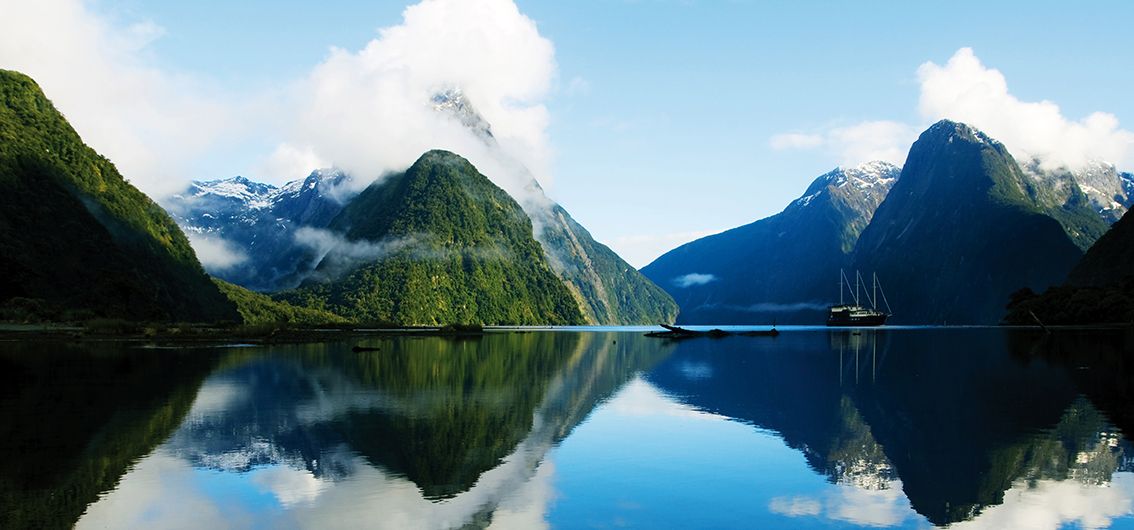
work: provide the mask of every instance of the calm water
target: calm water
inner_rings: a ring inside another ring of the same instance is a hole
[[[0,528],[539,528],[723,528],[877,527],[1036,528],[1134,526],[1134,449],[1124,432],[1134,432],[1134,337],[1128,332],[1043,335],[994,329],[840,331],[791,329],[776,338],[737,337],[670,342],[627,331],[544,331],[490,334],[480,339],[405,338],[364,340],[378,352],[352,353],[350,343],[202,349],[148,349],[127,345],[0,344]]]

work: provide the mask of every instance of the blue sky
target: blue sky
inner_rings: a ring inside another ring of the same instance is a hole
[[[1132,51],[1128,36],[1134,5],[1126,2],[963,2],[933,3],[915,2],[565,1],[516,0],[519,10],[554,48],[550,79],[531,104],[546,112],[546,120],[525,121],[518,131],[540,126],[537,151],[547,150],[534,164],[551,194],[597,237],[640,267],[664,250],[699,235],[744,224],[779,211],[821,173],[870,154],[902,151],[931,120],[954,113],[948,89],[925,109],[926,80],[918,68],[928,62],[943,66],[963,48],[971,48],[978,73],[1000,72],[1012,99],[1025,107],[1045,100],[1058,106],[1058,116],[1072,126],[1098,110],[1117,120],[1098,133],[1117,146],[1098,154],[1129,171],[1130,151],[1124,129],[1134,122]],[[110,34],[123,33],[137,38],[98,59],[160,74],[184,96],[154,105],[176,122],[176,112],[163,109],[180,104],[200,116],[228,104],[216,101],[267,101],[309,78],[335,47],[354,55],[379,36],[378,29],[401,25],[408,2],[320,1],[177,2],[134,0],[85,2],[50,0],[67,6],[78,19],[94,19]],[[265,175],[264,161],[281,142],[276,124],[248,125],[245,117],[220,129],[228,132],[184,142],[199,148],[161,158],[182,161],[167,179],[217,178],[239,174],[285,180],[303,175]],[[128,137],[131,131],[100,132],[98,124],[82,127],[82,97],[67,95],[82,90],[90,76],[53,74],[45,64],[54,60],[62,73],[73,67],[67,50],[38,56],[18,47],[18,37],[0,38],[0,66],[30,70],[93,146],[100,147],[100,137]],[[1003,133],[1014,152],[1044,150],[1043,142],[1060,143],[1059,135],[1018,139],[1006,123],[1026,122],[1030,113],[989,116],[991,105],[958,112]],[[0,0],[9,21],[34,25],[39,20],[24,3]],[[268,114],[285,115],[303,105],[282,96]],[[114,141],[104,141],[109,157],[144,174],[149,166],[119,161]],[[947,72],[939,86],[957,86],[960,74]],[[158,112],[137,112],[124,128]],[[847,147],[865,136],[870,148]],[[128,174],[147,190],[146,176]],[[41,30],[82,33],[65,26]],[[798,142],[779,141],[786,134],[797,134]],[[882,123],[880,128],[855,128],[864,123]],[[469,16],[466,24],[477,27],[479,17]]]

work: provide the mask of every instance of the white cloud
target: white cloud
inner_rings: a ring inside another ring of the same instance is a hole
[[[892,527],[901,525],[908,520],[921,518],[914,511],[902,491],[901,481],[890,481],[885,488],[868,489],[850,485],[835,485],[816,497],[809,496],[775,497],[769,502],[769,511],[789,517],[814,517],[849,522],[858,526],[881,527]]]
[[[855,167],[866,162],[881,160],[898,165],[903,165],[910,145],[917,135],[916,128],[898,122],[884,121],[869,121],[832,130],[829,135],[829,141],[837,151],[840,165],[844,167]]]
[[[1065,481],[1040,480],[1031,485],[1023,481],[1015,483],[1004,495],[1004,500],[1002,504],[986,508],[974,520],[957,523],[952,527],[960,529],[1008,528],[1054,529],[1075,526],[1086,528],[1104,528],[1110,526],[1113,519],[1131,515],[1134,511],[1134,473],[1114,473],[1111,483],[1100,485],[1085,484],[1074,479]]]
[[[830,153],[841,167],[855,167],[866,162],[881,160],[898,165],[903,165],[909,146],[917,135],[916,128],[899,122],[881,120],[861,122],[853,125],[831,127],[819,133],[786,133],[773,136],[770,141],[771,148],[778,150],[803,149],[814,149],[819,148]]]
[[[296,469],[286,466],[271,466],[251,471],[249,477],[252,483],[258,486],[263,490],[271,493],[283,507],[289,508],[301,503],[309,503],[315,501],[321,493],[332,487],[331,482],[317,478],[310,471]]]
[[[998,70],[984,66],[971,48],[960,48],[943,67],[928,61],[917,69],[921,90],[919,105],[922,116],[931,121],[946,118],[975,126],[1003,143],[1017,156],[1037,156],[1048,167],[1079,167],[1092,160],[1103,160],[1120,165],[1128,165],[1134,161],[1134,133],[1120,128],[1116,117],[1109,113],[1095,112],[1078,121],[1068,119],[1053,101],[1023,102],[1009,92],[1005,76]]]
[[[1009,92],[1006,77],[998,70],[986,67],[970,48],[960,48],[943,66],[927,61],[916,70],[920,89],[919,110],[922,122],[915,124],[884,120],[866,121],[851,125],[832,125],[813,132],[792,132],[774,135],[768,143],[775,150],[802,149],[822,149],[835,157],[840,165],[852,166],[871,160],[882,160],[901,165],[916,135],[934,122],[945,119],[966,123],[979,129],[1005,144],[1016,158],[1038,158],[1047,169],[1064,166],[1076,169],[1091,161],[1103,160],[1126,168],[1134,163],[1134,132],[1120,128],[1117,118],[1111,113],[1095,112],[1079,120],[1066,118],[1057,104],[1046,100],[1035,102],[1022,101]]]
[[[804,496],[796,496],[792,497],[775,497],[769,503],[769,511],[790,517],[813,516],[819,516],[822,512],[822,504],[816,499]]]
[[[372,262],[380,258],[414,245],[416,241],[411,237],[372,241],[367,240],[351,241],[333,231],[305,226],[295,230],[294,239],[297,245],[309,249],[312,253],[313,263],[323,268],[317,273],[331,279],[357,267],[361,263]]]
[[[690,273],[674,278],[671,282],[679,288],[687,288],[693,286],[705,285],[718,279],[712,274],[696,273]]]
[[[192,477],[193,470],[190,464],[160,449],[135,463],[114,489],[105,493],[87,507],[74,526],[79,529],[132,528],[163,529],[196,528],[226,528],[249,525],[247,515],[224,511],[214,502],[200,491],[198,485],[185,477]]]
[[[261,166],[258,171],[264,180],[280,182],[285,182],[306,177],[316,170],[331,167],[330,163],[319,156],[311,146],[298,146],[284,143],[279,145]]]
[[[177,190],[196,175],[189,174],[193,160],[221,140],[240,123],[233,108],[210,94],[205,85],[193,78],[157,68],[148,60],[147,46],[164,34],[163,28],[148,20],[121,25],[92,11],[82,0],[0,0],[0,66],[31,75],[89,146],[113,161],[125,177],[148,194],[160,196]]]
[[[289,139],[277,152],[279,159],[291,152],[305,153],[305,159],[329,162],[358,177],[356,184],[362,186],[385,173],[403,170],[426,151],[437,147],[459,153],[516,198],[522,195],[532,176],[518,166],[525,166],[546,186],[552,151],[547,140],[548,112],[542,102],[550,89],[556,70],[553,46],[511,0],[426,0],[405,9],[402,24],[381,29],[378,36],[357,52],[336,48],[314,69],[298,91],[298,120],[290,130]],[[430,97],[449,88],[460,88],[469,102],[489,122],[503,156],[458,121],[432,107]]]
[[[203,267],[207,270],[213,272],[227,270],[248,260],[248,255],[236,245],[219,237],[193,232],[186,233],[190,243]]]
[[[728,421],[727,417],[712,413],[703,411],[692,406],[673,400],[652,384],[639,376],[624,384],[613,397],[604,406],[605,410],[624,418],[633,417],[673,417],[691,420]]]

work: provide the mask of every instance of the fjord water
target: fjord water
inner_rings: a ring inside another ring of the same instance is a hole
[[[0,343],[0,449],[7,458],[0,468],[0,528],[224,528],[673,527],[688,528],[911,527],[944,526],[988,528],[1134,527],[1134,462],[1127,433],[1134,429],[1134,339],[1129,331],[1039,333],[998,329],[911,329],[865,330],[787,329],[778,337],[734,337],[677,341],[646,338],[636,331],[500,331],[477,338],[402,337],[365,339],[377,352],[352,352],[353,342],[222,348],[156,349],[121,343]]]

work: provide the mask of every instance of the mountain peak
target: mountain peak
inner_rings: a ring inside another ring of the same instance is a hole
[[[484,140],[487,141],[495,139],[488,121],[483,118],[475,109],[459,87],[453,87],[435,93],[430,99],[434,109],[454,119],[470,129]]]
[[[209,181],[194,181],[189,188],[188,194],[193,197],[202,197],[211,196],[246,203],[249,208],[257,209],[266,207],[270,204],[269,196],[278,189],[271,185],[252,181],[242,176],[237,176]]]
[[[947,142],[952,142],[955,138],[969,142],[988,145],[999,149],[1003,149],[1003,145],[998,141],[990,137],[980,130],[968,124],[954,121],[946,119],[942,119],[930,127],[919,137],[919,141],[923,139],[939,138]]]
[[[272,203],[278,201],[285,196],[294,196],[316,190],[326,194],[344,182],[350,180],[350,176],[340,169],[336,168],[321,168],[312,171],[307,177],[291,181],[281,186],[271,199]]]
[[[800,198],[794,201],[791,205],[800,207],[807,206],[820,195],[825,192],[837,193],[844,196],[853,195],[870,194],[873,189],[877,187],[880,194],[877,202],[881,201],[890,187],[900,174],[901,169],[895,165],[882,161],[870,161],[851,168],[838,167],[816,178]]]

